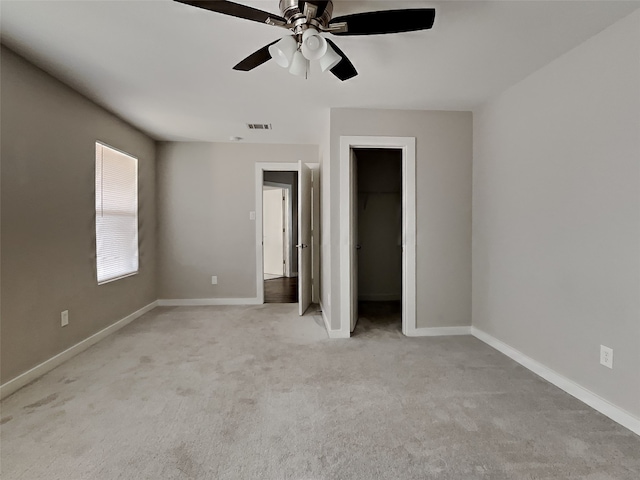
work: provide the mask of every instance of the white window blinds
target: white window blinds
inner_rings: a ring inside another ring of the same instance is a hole
[[[103,283],[134,274],[138,271],[138,194],[137,190],[138,178],[137,159],[96,142],[96,173],[95,182],[97,281]]]

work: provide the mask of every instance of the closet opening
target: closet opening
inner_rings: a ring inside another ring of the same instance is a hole
[[[357,323],[353,332],[354,337],[372,329],[402,332],[403,258],[403,194],[402,149],[386,148],[353,148],[353,181],[354,192],[357,196],[353,202],[352,220],[355,248],[354,268],[358,271],[352,277],[356,285],[357,299],[356,318]]]

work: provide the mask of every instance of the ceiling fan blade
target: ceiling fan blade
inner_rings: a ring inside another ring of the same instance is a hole
[[[435,9],[431,8],[424,9],[410,9],[367,12],[349,15],[333,18],[329,24],[347,22],[347,31],[343,32],[331,32],[337,35],[369,35],[408,32],[428,29],[432,28],[435,18]]]
[[[332,40],[328,39],[326,40],[336,52],[342,59],[337,65],[330,70],[332,74],[342,81],[345,81],[354,77],[358,75],[358,73],[353,65],[343,52],[342,52]]]
[[[233,67],[234,70],[241,71],[249,71],[259,66],[268,61],[272,58],[268,50],[270,46],[278,42],[280,40],[277,40],[263,47],[250,55]]]
[[[285,19],[279,16],[257,9],[247,6],[224,0],[173,0],[175,1],[184,4],[223,14],[262,23],[266,23],[268,18],[281,22],[286,23]]]

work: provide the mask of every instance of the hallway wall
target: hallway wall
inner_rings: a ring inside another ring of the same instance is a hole
[[[297,186],[298,182],[298,172],[274,171],[266,171],[264,174],[264,180],[267,181],[290,185],[291,187],[292,232],[291,233],[293,239],[290,254],[290,262],[292,274],[297,274],[298,270],[298,259],[297,250],[295,246],[298,242],[298,190]]]

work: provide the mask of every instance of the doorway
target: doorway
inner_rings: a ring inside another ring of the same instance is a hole
[[[409,336],[417,335],[416,316],[416,144],[414,137],[353,137],[345,136],[340,138],[340,197],[345,207],[340,209],[340,316],[341,322],[340,337],[349,337],[356,327],[358,316],[358,226],[357,221],[359,203],[357,181],[357,158],[353,151],[375,149],[392,149],[401,151],[401,199],[401,254],[402,260],[400,313],[403,334]]]
[[[356,255],[354,266],[357,271],[357,324],[353,334],[358,335],[372,329],[401,332],[402,325],[402,150],[390,148],[382,149],[377,148],[363,149],[353,148],[354,165],[353,176],[355,180],[354,184],[357,191],[357,203],[352,220],[355,226]]]
[[[298,171],[270,171],[263,171],[263,200],[262,204],[263,240],[264,303],[298,303],[298,281],[297,254],[295,246],[298,242],[298,206],[296,200],[298,196]]]
[[[282,277],[279,277],[282,282],[288,282],[289,295],[297,295],[296,299],[288,298],[287,302],[298,303],[299,314],[303,315],[310,305],[312,298],[312,286],[315,278],[312,273],[313,267],[312,248],[314,241],[312,234],[312,213],[313,179],[310,165],[299,161],[295,163],[267,163],[257,162],[255,173],[255,194],[256,210],[250,213],[249,220],[255,220],[256,246],[256,278],[257,304],[265,303],[265,285],[263,201],[264,187],[268,186],[291,185],[290,208],[291,230],[291,241],[286,241],[288,234],[282,242],[289,247],[284,247],[285,265]],[[283,181],[282,177],[287,175],[296,181]],[[297,189],[297,196],[293,190],[295,185]],[[286,269],[287,258],[290,270]],[[279,269],[272,275],[279,275]],[[288,271],[290,276],[286,276]]]

